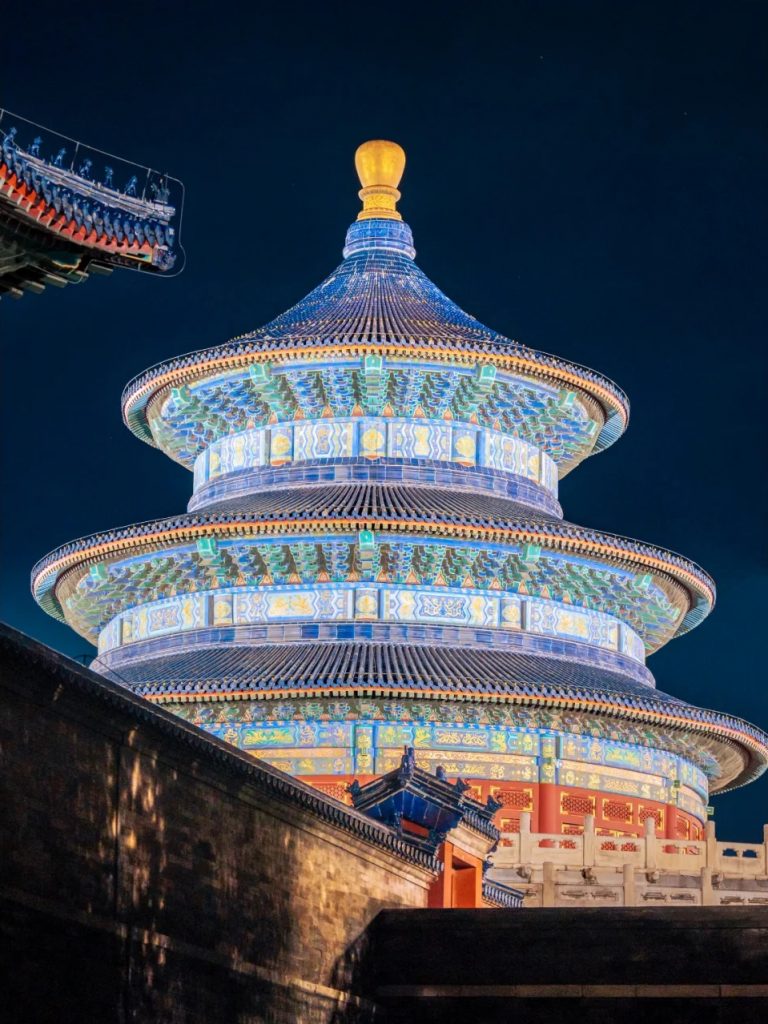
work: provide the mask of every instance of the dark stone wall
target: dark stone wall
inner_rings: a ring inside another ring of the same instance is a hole
[[[768,1021],[768,910],[735,908],[423,910],[434,867],[420,863],[392,833],[4,627],[0,626],[0,989],[3,1019],[18,1024],[295,1024],[523,1022],[606,1024],[621,1020],[739,1024]]]
[[[762,908],[674,908],[591,909],[449,910],[383,911],[358,947],[354,988],[378,1005],[386,1024],[430,1024],[437,1021],[455,1024],[505,1024],[512,1020],[550,1024],[571,1021],[581,1024],[614,1024],[619,1021],[755,1024],[768,1021],[768,911]]]
[[[433,870],[410,859],[388,832],[271,769],[161,711],[5,628],[0,633],[0,942],[5,951],[1,992],[15,1024],[42,1022],[243,1022],[326,1021],[340,1011],[349,1018],[338,961],[382,907],[424,907]]]

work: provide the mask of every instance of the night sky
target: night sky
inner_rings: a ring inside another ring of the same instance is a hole
[[[649,660],[660,689],[768,727],[763,613],[766,592],[765,509],[766,150],[768,5],[762,2],[560,3],[257,4],[245,15],[222,3],[100,3],[13,5],[4,11],[0,105],[82,141],[182,178],[187,196],[182,231],[188,266],[169,281],[126,271],[2,305],[2,618],[70,656],[89,654],[89,644],[39,610],[29,594],[29,569],[50,548],[90,532],[185,511],[192,475],[132,436],[120,421],[120,394],[128,380],[159,360],[222,342],[273,318],[317,284],[338,264],[345,231],[359,209],[353,151],[365,138],[392,138],[408,152],[400,208],[414,232],[419,264],[447,294],[480,320],[515,339],[597,369],[623,386],[633,404],[629,431],[613,448],[581,465],[560,487],[567,519],[680,551],[706,568],[718,582],[718,607],[705,623]],[[722,838],[756,840],[768,815],[766,778],[714,802]]]

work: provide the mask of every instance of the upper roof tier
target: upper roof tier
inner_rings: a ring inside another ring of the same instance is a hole
[[[625,430],[629,409],[627,398],[615,384],[593,371],[520,344],[481,324],[444,295],[415,264],[412,233],[396,209],[399,179],[406,159],[402,150],[393,143],[379,141],[363,144],[356,155],[363,208],[347,234],[343,262],[325,281],[293,307],[263,327],[214,348],[194,352],[154,366],[128,384],[122,399],[125,422],[138,437],[164,450],[171,458],[191,468],[197,455],[223,436],[272,422],[362,415],[409,416],[463,420],[510,433],[548,452],[562,477],[585,457],[609,446]],[[366,388],[366,356],[383,359],[373,395]]]

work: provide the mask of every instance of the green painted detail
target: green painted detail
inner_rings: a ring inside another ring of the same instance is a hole
[[[372,551],[375,547],[376,543],[375,532],[368,530],[363,530],[358,533],[358,544],[361,551]]]
[[[363,357],[362,364],[363,371],[358,378],[361,402],[367,414],[374,415],[380,413],[383,407],[387,381],[387,375],[384,370],[384,362],[383,357],[374,354]]]
[[[461,586],[466,578],[472,574],[472,569],[477,558],[477,552],[471,548],[456,548],[452,547],[447,549],[443,562],[442,571],[444,577],[449,585]]]
[[[204,557],[210,558],[216,556],[218,552],[218,545],[215,538],[207,537],[197,539],[196,545],[198,552]]]
[[[184,410],[189,408],[193,403],[192,394],[190,388],[186,385],[179,388],[171,388],[171,397],[177,408]]]
[[[477,364],[473,376],[463,376],[455,390],[450,405],[453,416],[460,419],[466,419],[476,414],[480,406],[495,386],[497,375],[496,366]]]
[[[382,372],[384,360],[382,356],[374,354],[368,354],[363,359],[363,367],[365,375],[376,373]]]
[[[285,582],[291,573],[295,561],[291,556],[291,546],[282,544],[265,547],[261,552],[262,557],[267,567],[270,576],[278,583]]]
[[[542,551],[541,545],[531,544],[527,544],[523,547],[521,555],[522,561],[526,564],[534,564],[539,561]]]
[[[295,418],[299,410],[292,390],[289,383],[283,375],[273,373],[270,364],[265,363],[252,365],[249,369],[249,378],[252,389],[259,399],[267,405],[271,413],[281,422]]]
[[[381,564],[378,555],[376,540],[374,532],[369,530],[363,530],[358,533],[358,538],[357,549],[359,557],[359,570],[365,578],[374,579],[380,570]]]
[[[296,573],[306,582],[315,582],[321,570],[320,564],[321,552],[319,545],[290,545],[290,551]]]

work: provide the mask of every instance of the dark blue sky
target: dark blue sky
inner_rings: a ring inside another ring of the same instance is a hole
[[[72,656],[88,652],[88,645],[40,611],[29,596],[28,569],[53,546],[93,531],[185,510],[192,475],[132,437],[120,420],[119,395],[128,379],[160,359],[218,343],[273,318],[316,284],[338,263],[345,230],[358,208],[352,157],[358,143],[373,136],[396,139],[409,154],[400,207],[414,231],[420,265],[453,299],[484,322],[529,344],[591,366],[616,380],[630,395],[633,417],[626,437],[563,481],[561,497],[568,519],[676,549],[702,564],[719,582],[718,606],[708,621],[649,660],[660,688],[698,704],[736,713],[768,728],[763,613],[766,592],[765,335],[768,6],[761,2],[523,3],[257,4],[248,14],[214,3],[95,3],[15,5],[4,12],[0,105],[95,146],[178,175],[188,189],[183,231],[188,268],[173,281],[124,272],[2,306],[2,618]],[[767,816],[768,779],[714,801],[721,836],[755,840]]]

